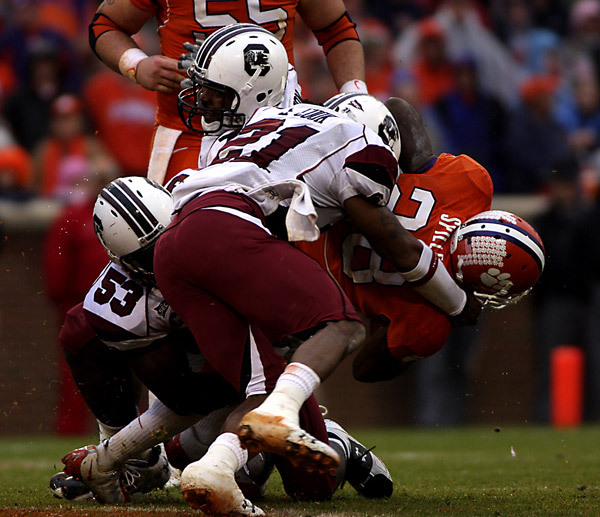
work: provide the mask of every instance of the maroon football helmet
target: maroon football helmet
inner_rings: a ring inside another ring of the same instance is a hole
[[[543,270],[545,262],[545,251],[541,238],[532,226],[522,218],[509,212],[497,210],[493,210],[480,213],[467,220],[453,235],[451,245],[452,269],[457,282],[466,289],[473,291],[481,302],[494,308],[501,308],[516,302],[529,293],[538,280]]]

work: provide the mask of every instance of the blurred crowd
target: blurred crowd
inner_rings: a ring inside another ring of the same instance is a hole
[[[600,221],[600,209],[596,207],[600,182],[600,0],[377,0],[346,0],[347,9],[356,25],[365,51],[367,85],[371,94],[384,100],[391,96],[403,97],[421,110],[438,153],[468,154],[489,169],[497,194],[541,194],[548,198],[549,211],[535,221],[549,253],[548,267],[536,295],[536,333],[543,371],[551,348],[566,341],[587,348],[600,341],[600,330],[587,322],[600,307],[600,276],[589,279],[594,267],[582,262],[581,250],[599,247],[584,229]],[[67,240],[66,224],[94,199],[99,188],[117,175],[145,175],[155,114],[155,95],[106,68],[88,47],[87,26],[99,4],[98,0],[0,0],[0,198],[19,201],[45,197],[66,202],[67,211],[53,228]],[[295,62],[305,98],[320,103],[336,93],[321,51],[312,33],[299,22],[295,36]],[[150,26],[135,37],[147,54],[158,53],[155,28]],[[540,379],[538,419],[548,420],[547,379]],[[46,288],[61,311],[72,302],[62,289]],[[593,393],[599,393],[600,359],[592,357]],[[48,251],[47,270],[76,268],[74,264],[63,264]],[[69,246],[66,241],[57,246],[50,228],[48,250]],[[600,418],[600,403],[592,402],[593,418]],[[83,277],[80,283],[87,288],[92,281]],[[93,241],[92,228],[83,240]]]
[[[468,154],[485,165],[492,175],[496,193],[546,193],[554,164],[574,156],[584,197],[595,199],[600,171],[600,0],[487,0],[390,0],[375,2],[347,0],[347,8],[358,27],[366,57],[369,93],[383,99],[396,95],[407,99],[422,110],[439,151]],[[154,121],[154,95],[110,72],[91,51],[87,42],[87,25],[98,4],[98,0],[0,0],[0,196],[15,198],[34,196],[65,197],[82,173],[82,158],[89,169],[115,174],[143,174],[146,167],[148,144]],[[305,97],[320,103],[336,92],[315,38],[300,22],[295,34],[295,59]],[[141,47],[148,53],[157,52],[153,26],[139,35]]]

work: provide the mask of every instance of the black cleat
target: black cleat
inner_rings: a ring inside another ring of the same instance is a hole
[[[358,493],[367,498],[389,498],[393,491],[393,481],[389,472],[384,463],[373,453],[372,449],[368,449],[350,435],[338,423],[325,418],[326,427],[329,439],[340,444],[346,457],[346,471],[345,478]]]
[[[79,501],[93,498],[93,495],[89,488],[82,482],[77,480],[71,476],[66,475],[64,472],[60,472],[51,477],[49,486],[55,497],[61,499]]]

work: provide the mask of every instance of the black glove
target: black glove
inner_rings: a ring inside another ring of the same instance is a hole
[[[200,48],[200,45],[187,42],[183,44],[183,48],[189,52],[179,56],[178,63],[178,69],[187,71],[192,66],[196,58]],[[180,86],[183,88],[188,88],[194,85],[193,84],[192,80],[188,77],[181,81]]]

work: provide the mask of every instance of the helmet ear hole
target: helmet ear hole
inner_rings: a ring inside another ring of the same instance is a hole
[[[267,95],[266,93],[262,92],[256,96],[256,98],[257,102],[261,103],[266,99]]]
[[[400,134],[397,123],[391,113],[383,103],[369,94],[354,92],[352,93],[342,93],[335,96],[325,102],[323,106],[338,112],[348,118],[367,127],[377,134],[383,142],[394,154],[397,160],[400,156],[401,148]]]

